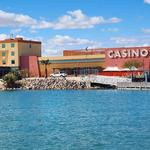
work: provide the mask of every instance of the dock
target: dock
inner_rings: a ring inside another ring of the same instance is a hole
[[[150,82],[129,82],[131,83],[127,82],[118,82],[117,85],[117,89],[122,90],[150,90]]]

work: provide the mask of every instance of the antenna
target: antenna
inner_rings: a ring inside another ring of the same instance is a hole
[[[10,39],[13,39],[14,38],[14,34],[12,32],[10,35]]]
[[[87,51],[88,51],[88,46],[84,49]]]

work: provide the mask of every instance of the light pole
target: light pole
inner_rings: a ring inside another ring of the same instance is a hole
[[[132,73],[131,77],[132,83],[133,81],[133,71],[135,70],[135,66],[131,66],[131,68],[130,69]]]

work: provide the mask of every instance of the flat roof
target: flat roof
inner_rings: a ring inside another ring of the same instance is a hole
[[[74,51],[72,52],[77,51],[85,52],[92,51],[102,51],[102,52],[107,48],[88,48],[86,49],[78,49],[74,50],[76,49],[72,50],[64,50],[65,52],[70,51],[68,52],[72,51],[70,52]]]
[[[0,40],[0,43],[6,43],[17,42],[28,43],[32,43],[41,44],[41,41],[35,41],[29,40],[25,40],[22,38],[16,38],[12,39],[14,38],[8,38],[10,39]]]

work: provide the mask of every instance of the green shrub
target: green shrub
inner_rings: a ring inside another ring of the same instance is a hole
[[[2,78],[4,80],[6,88],[13,88],[17,86],[16,81],[18,80],[18,76],[11,72],[7,74]]]

